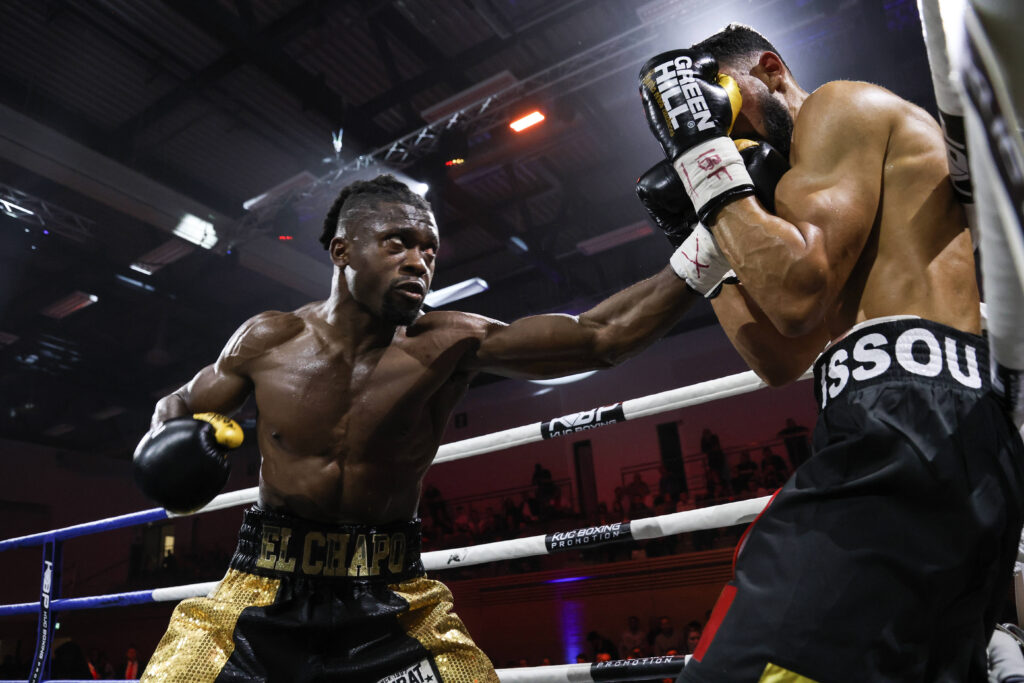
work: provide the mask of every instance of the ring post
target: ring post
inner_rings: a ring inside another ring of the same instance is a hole
[[[51,601],[57,599],[60,593],[61,577],[62,542],[52,535],[43,544],[43,561],[36,651],[29,679],[30,683],[49,679],[51,645],[53,637],[53,612],[51,608]]]

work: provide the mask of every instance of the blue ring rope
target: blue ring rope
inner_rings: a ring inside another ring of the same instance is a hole
[[[170,519],[170,514],[164,508],[154,508],[123,515],[94,521],[50,531],[23,536],[0,541],[0,551],[41,545],[49,539],[55,539],[60,541],[97,532],[128,527],[155,521]]]
[[[51,608],[53,612],[58,612],[96,608],[128,606],[158,602],[153,598],[154,589],[138,591],[76,598],[56,599],[51,602]],[[34,613],[38,612],[40,605],[38,601],[28,603],[20,603],[0,606],[0,616]]]

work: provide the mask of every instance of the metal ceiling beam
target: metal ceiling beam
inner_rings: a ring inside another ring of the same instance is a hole
[[[379,11],[376,18],[383,23],[386,28],[390,32],[421,60],[430,67],[446,62],[446,55],[433,44],[425,35],[402,14],[391,5]],[[464,73],[465,63],[444,71],[444,80],[458,90],[466,88],[472,84]]]
[[[197,72],[120,127],[117,133],[127,136],[176,108],[199,91],[217,82],[243,64],[252,64],[271,77],[278,85],[297,98],[303,106],[316,110],[328,118],[333,126],[343,127],[361,141],[372,145],[385,138],[387,133],[369,119],[360,116],[343,102],[342,98],[325,86],[321,76],[312,74],[296,63],[280,48],[284,43],[308,28],[341,1],[337,0],[303,3],[273,23],[255,33],[250,32],[244,21],[213,3],[190,0],[174,1],[164,0],[168,6],[197,27],[228,46],[228,52],[216,61]]]
[[[36,121],[70,138],[93,151],[123,164],[186,195],[193,200],[227,216],[238,215],[238,204],[243,198],[231,198],[210,189],[209,185],[155,159],[136,156],[134,149],[124,144],[124,140],[117,137],[88,120],[81,112],[71,110],[28,86],[0,73],[0,101],[22,115]]]
[[[303,189],[304,197],[315,197],[333,190],[344,176],[380,164],[399,169],[408,168],[434,151],[441,133],[448,127],[458,124],[469,135],[507,122],[509,106],[524,98],[534,96],[561,97],[593,83],[618,70],[632,66],[634,58],[658,38],[649,26],[639,25],[603,41],[481,100],[471,103],[448,118],[428,124],[408,134],[345,163],[319,178],[310,186]],[[291,194],[282,194],[246,214],[235,228],[235,241],[244,241],[269,228],[280,205],[295,199]]]
[[[375,17],[369,21],[370,34],[374,41],[380,59],[388,75],[392,88],[400,82],[401,78],[395,62],[394,55],[385,32],[386,30],[380,21]],[[402,112],[405,118],[405,124],[410,127],[422,125],[423,121],[418,112],[413,109],[410,100],[406,99],[402,104]]]
[[[592,9],[592,3],[583,0],[557,3],[555,9],[521,27],[508,38],[495,37],[478,44],[440,62],[431,69],[399,83],[389,91],[356,108],[360,116],[371,118],[428,88],[444,82],[474,66],[522,42],[526,42],[544,34],[552,24],[567,21],[581,13]]]

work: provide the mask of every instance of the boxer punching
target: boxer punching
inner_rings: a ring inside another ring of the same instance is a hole
[[[136,476],[143,489],[168,510],[188,511],[206,504],[225,484],[227,451],[238,442],[235,425],[225,418],[253,395],[258,409],[256,437],[261,457],[258,504],[246,512],[229,570],[210,597],[185,600],[178,607],[144,674],[145,681],[412,680],[478,683],[497,680],[488,658],[478,649],[453,611],[451,594],[441,583],[426,578],[419,559],[420,537],[416,512],[423,476],[434,458],[451,411],[481,370],[514,377],[548,377],[615,365],[669,331],[697,297],[671,267],[613,296],[581,315],[538,315],[507,324],[468,313],[420,310],[431,284],[441,237],[428,203],[389,175],[344,188],[327,216],[321,241],[334,265],[330,297],[289,312],[265,312],[242,324],[213,364],[200,370],[190,383],[157,402],[150,431],[135,453]]]
[[[775,386],[795,381],[813,362],[819,411],[811,459],[797,470],[738,546],[733,580],[723,590],[693,658],[679,678],[686,682],[761,681],[985,681],[985,647],[1007,589],[1022,518],[1024,446],[989,386],[987,347],[980,334],[979,303],[970,236],[949,182],[942,135],[931,115],[883,88],[860,82],[829,82],[810,94],[800,87],[775,47],[748,27],[733,25],[689,49],[654,56],[640,71],[640,89],[649,125],[673,167],[698,222],[672,259],[691,279],[707,267],[733,269],[739,284],[727,284],[711,304],[737,351],[760,376]],[[731,137],[766,140],[791,163],[774,190],[774,210],[755,194],[758,186]],[[670,204],[661,184],[655,198],[660,207]]]

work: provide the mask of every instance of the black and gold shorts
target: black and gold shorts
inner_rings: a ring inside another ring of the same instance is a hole
[[[145,681],[219,682],[282,681],[345,681],[375,683],[498,683],[492,664],[472,640],[460,619],[452,611],[452,594],[442,583],[426,578],[420,560],[420,533],[418,521],[381,526],[327,525],[273,513],[255,507],[245,512],[237,549],[226,575],[209,597],[188,599],[176,606],[169,625],[141,679]]]

